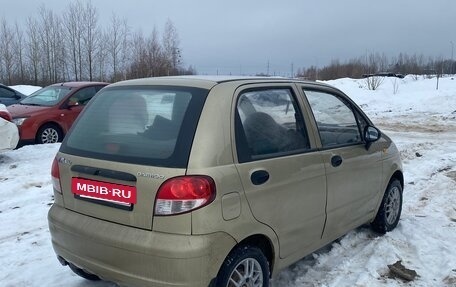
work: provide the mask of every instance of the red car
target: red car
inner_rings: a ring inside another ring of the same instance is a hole
[[[21,143],[53,143],[60,142],[84,107],[94,95],[109,83],[97,82],[65,82],[51,85],[37,91],[18,103],[7,107],[13,119],[19,130],[20,138]]]

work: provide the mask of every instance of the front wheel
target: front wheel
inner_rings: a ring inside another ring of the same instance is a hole
[[[37,133],[36,140],[37,143],[41,144],[52,143],[56,143],[62,141],[63,138],[63,134],[61,128],[54,124],[46,124],[40,128]]]
[[[393,179],[389,184],[386,190],[381,204],[377,213],[376,217],[371,225],[373,230],[382,234],[392,230],[396,227],[399,221],[401,213],[402,207],[402,187],[398,179]]]
[[[216,287],[269,287],[269,277],[270,271],[268,262],[262,251],[258,247],[246,245],[235,249],[227,256],[217,276]]]

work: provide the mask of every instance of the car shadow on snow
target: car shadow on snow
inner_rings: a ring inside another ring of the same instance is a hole
[[[319,279],[326,279],[321,276],[326,276],[330,271],[331,273],[333,267],[337,266],[339,261],[343,260],[344,256],[345,255],[340,253],[349,253],[353,252],[357,254],[358,248],[362,248],[369,243],[373,239],[377,238],[381,235],[371,230],[370,225],[366,224],[344,235],[321,248],[306,256],[297,262],[282,270],[276,276],[271,279],[271,287],[305,286],[319,286],[316,280]],[[353,237],[357,238],[354,241]]]

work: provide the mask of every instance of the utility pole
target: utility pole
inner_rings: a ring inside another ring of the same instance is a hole
[[[292,61],[291,66],[291,78],[294,78],[294,64]]]
[[[267,76],[269,76],[270,64],[269,59],[267,62]]]
[[[450,41],[451,47],[451,74],[454,74],[454,68],[453,70],[454,64],[454,57],[453,59],[454,53],[454,42],[452,41]]]
[[[451,47],[451,59],[453,62],[453,58],[454,52],[453,54],[454,50],[454,42],[452,41],[450,41]]]

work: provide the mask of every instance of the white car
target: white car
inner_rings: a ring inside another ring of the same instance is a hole
[[[0,138],[2,139],[0,142],[0,151],[8,150],[16,148],[19,140],[19,134],[17,126],[11,121],[12,119],[10,114],[4,105],[0,103]]]

